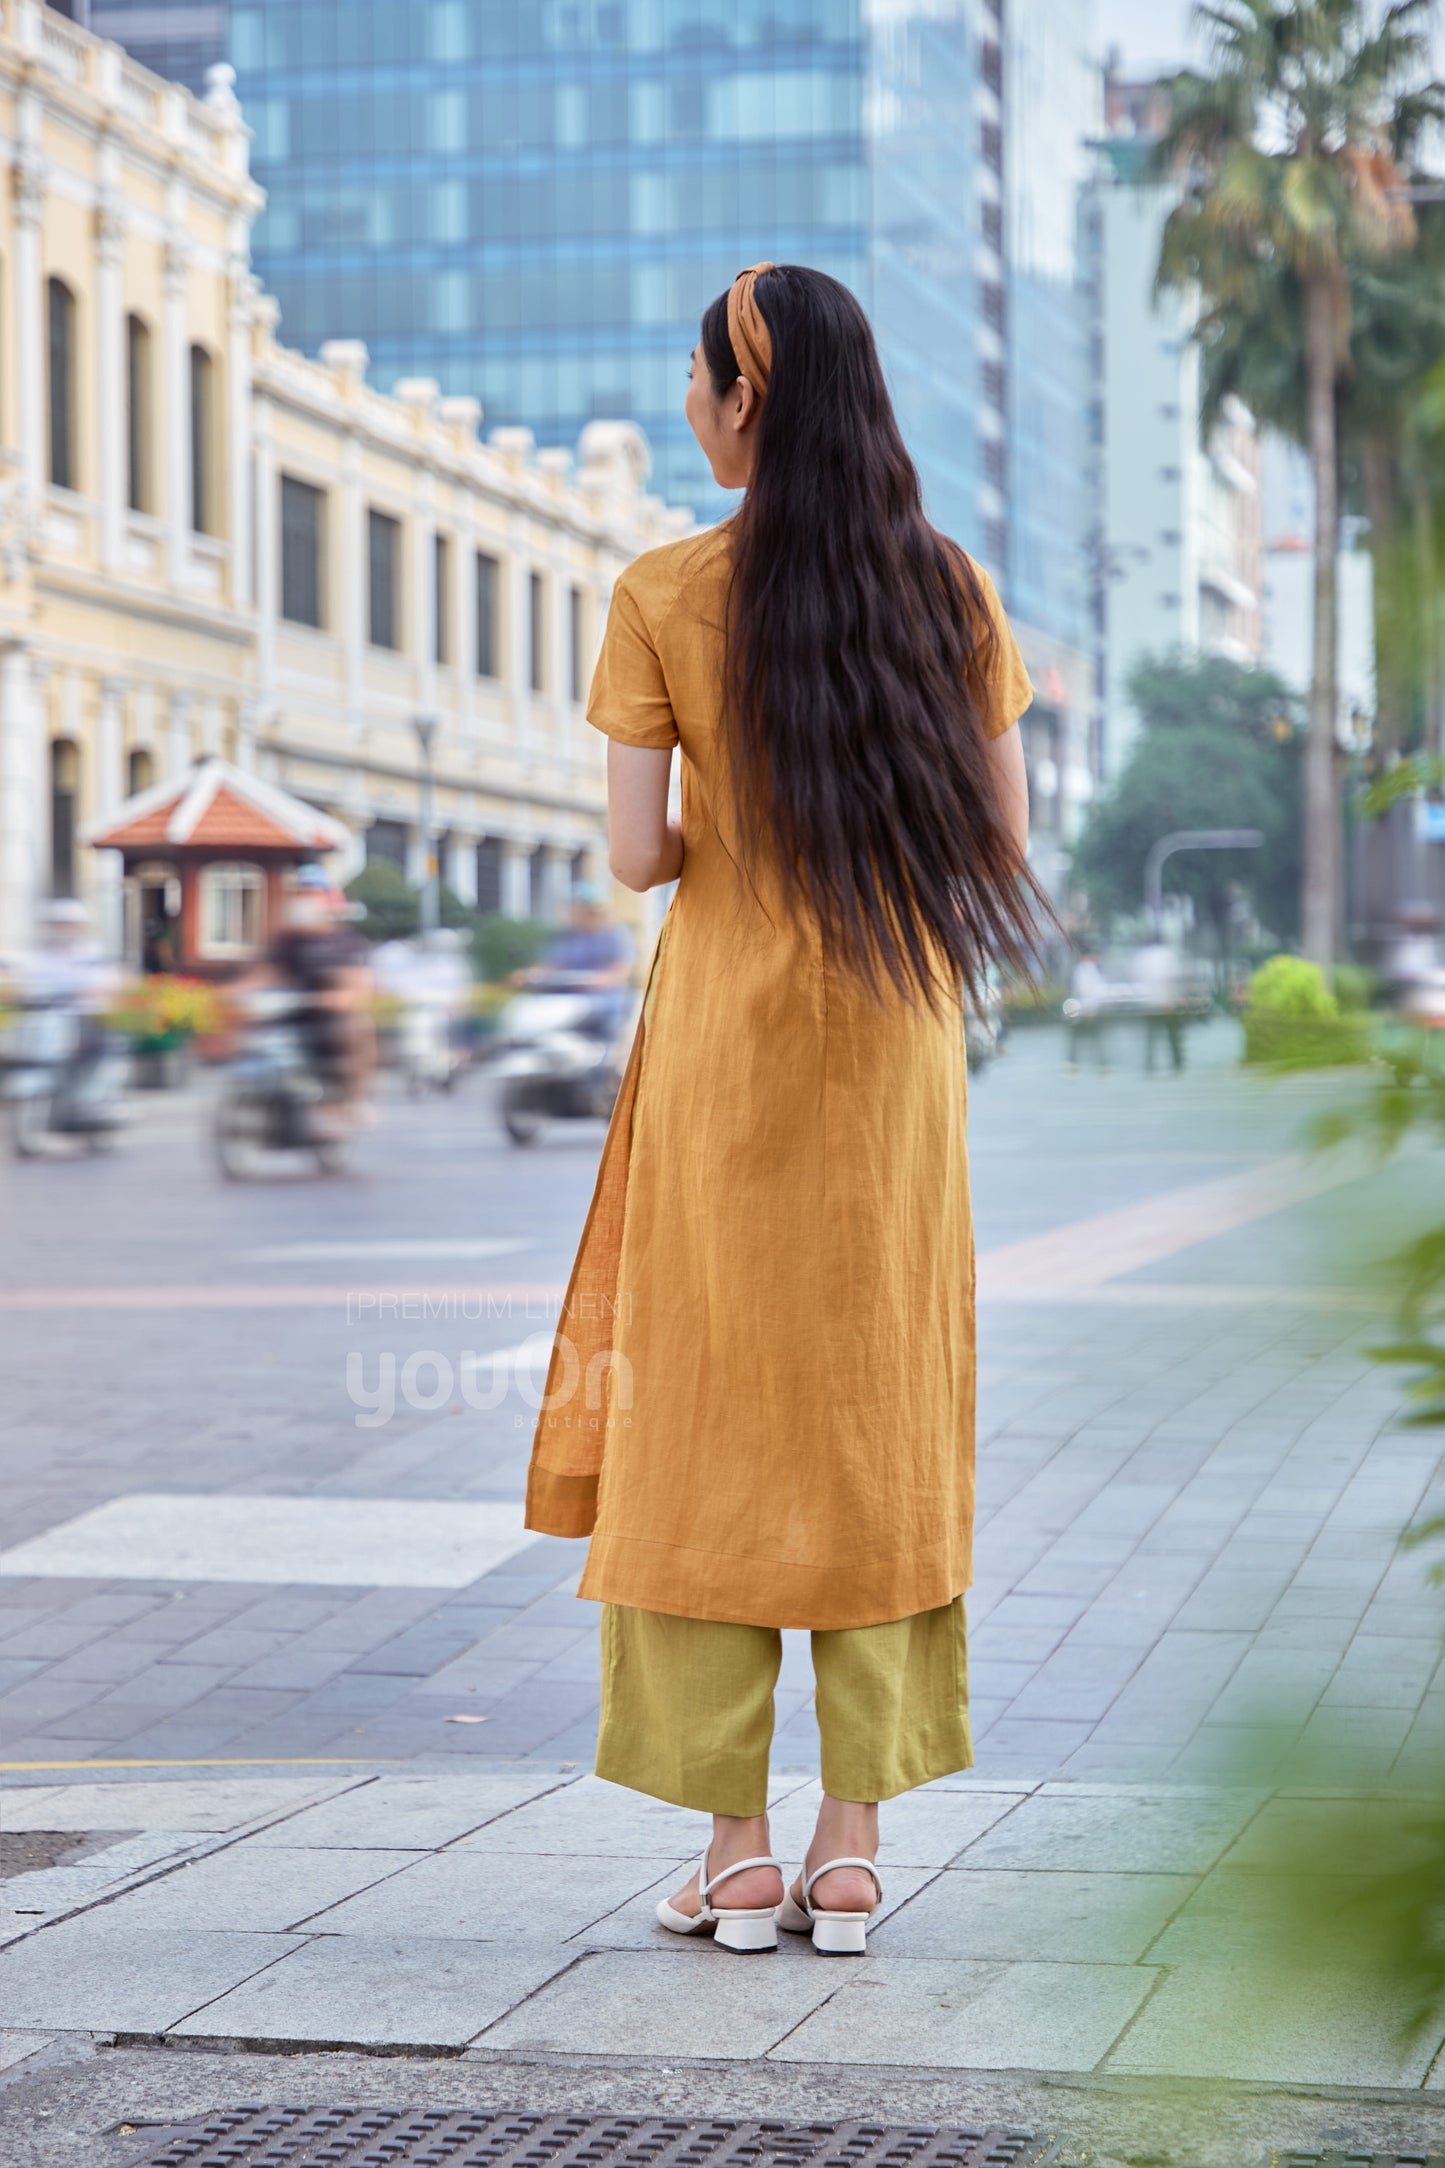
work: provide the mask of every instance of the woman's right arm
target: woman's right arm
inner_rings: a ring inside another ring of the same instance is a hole
[[[676,880],[682,868],[683,846],[681,827],[667,818],[672,749],[621,743],[614,739],[607,745],[609,860],[612,873],[623,885],[639,893]]]

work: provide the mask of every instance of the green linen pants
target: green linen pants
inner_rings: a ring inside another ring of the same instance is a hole
[[[596,1763],[598,1776],[682,1807],[729,1816],[756,1816],[766,1811],[774,1693],[781,1663],[782,1635],[776,1628],[684,1618],[607,1603],[602,1616],[602,1702]],[[811,1636],[824,1791],[838,1800],[873,1803],[972,1765],[964,1597],[949,1605],[892,1622],[861,1628],[814,1631]]]

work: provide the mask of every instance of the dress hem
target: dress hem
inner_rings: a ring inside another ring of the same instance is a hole
[[[972,1586],[971,1557],[967,1545],[945,1546],[871,1562],[864,1560],[826,1566],[768,1562],[768,1595],[758,1603],[739,1599],[738,1565],[757,1566],[722,1554],[594,1534],[577,1592],[583,1599],[688,1618],[773,1628],[833,1631],[885,1624],[948,1605]]]

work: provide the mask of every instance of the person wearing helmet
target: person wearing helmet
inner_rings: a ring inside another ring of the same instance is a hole
[[[371,1016],[372,982],[365,941],[351,922],[348,900],[321,866],[305,864],[296,871],[288,896],[283,927],[268,949],[263,967],[265,978],[295,990],[302,998],[303,1029],[309,1052],[335,1096],[336,1112],[354,1126],[365,1126],[372,1118],[369,1100],[375,1064],[375,1042]]]
[[[36,946],[20,961],[18,984],[24,1000],[38,1006],[62,1007],[78,1015],[93,1017],[105,1008],[114,990],[116,974],[94,938],[85,906],[75,898],[54,898],[41,903],[36,914]]]
[[[552,938],[537,965],[511,974],[510,984],[521,987],[544,985],[564,976],[575,988],[595,991],[594,1026],[610,1037],[620,1030],[630,1009],[629,984],[636,959],[635,945],[628,930],[611,919],[607,910],[608,893],[601,883],[581,881],[572,888],[568,926]]]
[[[606,889],[598,882],[582,881],[573,886],[567,930],[559,932],[550,942],[538,966],[512,974],[512,984],[524,985],[565,973],[601,990],[624,987],[635,964],[635,947],[628,931],[608,917]]]

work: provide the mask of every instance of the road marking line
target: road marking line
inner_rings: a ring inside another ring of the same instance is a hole
[[[535,1246],[527,1239],[423,1238],[415,1239],[295,1242],[262,1247],[239,1253],[243,1262],[264,1264],[383,1259],[466,1258],[484,1259],[512,1253]]]
[[[521,1501],[145,1493],[123,1494],[0,1552],[0,1575],[79,1579],[436,1589],[463,1588],[532,1545],[539,1537],[525,1528]]]
[[[1325,1156],[1290,1155],[1266,1162],[1247,1172],[1183,1186],[1140,1203],[1087,1217],[1046,1233],[987,1250],[977,1259],[980,1294],[997,1299],[1057,1300],[1082,1295],[1202,1243],[1361,1178],[1378,1163],[1363,1153],[1342,1150]]]
[[[115,1311],[134,1310],[321,1307],[382,1303],[437,1305],[531,1302],[559,1305],[566,1291],[563,1283],[384,1286],[285,1284],[262,1285],[180,1286],[148,1286],[12,1289],[0,1291],[0,1311]],[[401,1311],[402,1322],[413,1313]],[[445,1316],[445,1307],[434,1314]]]
[[[1295,1287],[1245,1283],[1101,1283],[1095,1286],[1056,1287],[1035,1285],[1027,1290],[981,1286],[978,1292],[980,1305],[1106,1305],[1124,1307],[1218,1308],[1240,1306],[1256,1310],[1289,1307],[1380,1315],[1395,1307],[1387,1296],[1364,1290],[1323,1286]]]
[[[377,1766],[401,1766],[395,1758],[359,1757],[280,1757],[202,1758],[190,1760],[123,1759],[111,1760],[31,1761],[0,1761],[0,1772],[114,1769],[277,1767],[307,1767],[316,1766],[369,1768]]]

